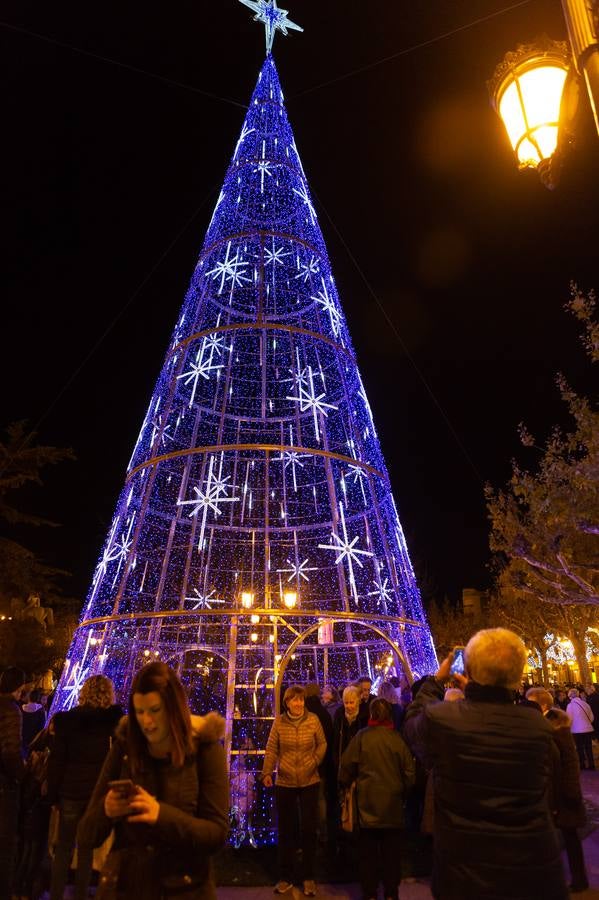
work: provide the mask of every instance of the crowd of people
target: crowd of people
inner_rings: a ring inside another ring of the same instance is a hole
[[[75,869],[74,897],[78,900],[88,897],[93,867],[99,871],[95,900],[124,900],[136,896],[148,900],[161,900],[182,895],[188,900],[215,900],[216,892],[211,857],[226,841],[229,825],[229,784],[223,745],[224,719],[214,711],[205,716],[191,715],[185,690],[173,670],[159,661],[144,666],[134,677],[126,713],[114,701],[114,685],[105,675],[90,676],[83,684],[75,709],[56,713],[29,745],[26,757],[22,747],[23,713],[18,703],[26,677],[19,669],[6,669],[0,677],[0,900],[33,900],[41,895],[43,862],[51,851],[50,900],[62,900],[71,868]]]
[[[572,892],[586,890],[588,880],[579,830],[586,822],[579,771],[595,769],[593,746],[599,724],[599,694],[593,686],[528,686],[521,682],[527,651],[516,634],[501,628],[478,631],[465,648],[465,674],[450,672],[452,654],[434,672],[407,686],[393,677],[375,685],[365,676],[339,690],[330,684],[288,685],[265,744],[259,789],[274,791],[279,871],[274,893],[285,894],[299,881],[306,897],[316,896],[316,861],[319,838],[329,851],[355,856],[364,900],[374,900],[381,884],[385,900],[398,900],[406,827],[431,836],[433,852],[432,892],[436,900],[564,900],[569,896],[560,848],[566,851]],[[154,661],[136,673],[125,711],[116,703],[112,681],[100,674],[85,680],[76,707],[46,720],[43,697],[30,688],[21,670],[7,669],[0,676],[0,900],[34,900],[41,896],[44,867],[51,853],[50,900],[63,898],[72,868],[75,900],[88,898],[93,869],[97,869],[96,900],[124,900],[135,895],[151,900],[184,896],[190,900],[214,900],[216,893],[211,857],[226,843],[230,818],[230,789],[239,773],[227,774],[223,742],[225,722],[219,714],[192,715],[184,686],[170,667]],[[353,815],[341,815],[341,800]]]

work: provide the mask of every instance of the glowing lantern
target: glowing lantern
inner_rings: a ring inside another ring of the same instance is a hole
[[[246,609],[250,609],[253,605],[254,601],[254,594],[250,592],[245,592],[245,591],[241,593],[241,603],[242,607]]]
[[[488,84],[493,106],[502,119],[518,161],[520,168],[537,168],[542,179],[548,188],[555,185],[545,176],[558,146],[562,97],[570,63],[570,56],[565,42],[552,41],[545,37],[541,42],[529,45],[520,45],[515,52],[508,53],[496,69],[492,79]]]
[[[292,609],[296,606],[297,602],[297,592],[285,592],[283,596],[283,600],[284,604],[287,609]]]

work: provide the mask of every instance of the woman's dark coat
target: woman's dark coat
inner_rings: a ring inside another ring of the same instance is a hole
[[[142,900],[159,900],[180,894],[187,900],[215,900],[216,894],[210,856],[224,845],[228,832],[229,788],[224,750],[220,740],[224,733],[224,720],[215,712],[204,717],[192,716],[196,753],[188,758],[182,767],[172,766],[170,759],[160,760],[144,757],[142,771],[132,779],[159,800],[160,810],[156,825],[129,823],[124,819],[111,820],[105,815],[104,802],[110,780],[132,778],[127,753],[128,718],[124,718],[118,728],[116,738],[100,775],[87,810],[79,826],[77,837],[80,845],[97,847],[105,840],[114,826],[114,843],[101,876],[98,895],[104,900],[138,898]]]
[[[550,722],[553,729],[553,736],[559,752],[559,759],[556,763],[554,779],[554,793],[553,800],[555,824],[560,828],[578,828],[586,825],[586,815],[580,783],[580,772],[577,750],[570,729],[571,718],[561,709],[553,708],[547,712],[545,719]]]
[[[350,725],[345,715],[345,707],[342,705],[335,714],[333,721],[333,731],[331,747],[332,751],[334,772],[336,777],[338,773],[341,757],[351,740],[363,726],[358,717],[358,715]]]
[[[568,896],[558,844],[548,800],[553,760],[556,752],[551,725],[534,709],[513,704],[510,692],[502,688],[484,687],[471,681],[466,688],[466,700],[456,703],[442,702],[444,688],[433,678],[427,678],[406,713],[404,732],[409,745],[433,771],[434,797],[434,860],[432,886],[433,894],[439,900],[533,900],[565,900]]]
[[[404,827],[404,807],[407,794],[415,779],[415,764],[414,759],[404,740],[394,729],[379,725],[363,729],[351,740],[342,757],[339,773],[339,784],[346,787],[357,779],[356,792],[359,825],[363,828],[384,829],[398,829]]]
[[[87,801],[90,797],[109,749],[114,732],[122,716],[122,708],[116,704],[105,708],[83,705],[64,712],[59,712],[53,717],[54,735],[52,747],[48,763],[48,786],[47,799],[50,804],[55,804],[62,798],[73,800]]]

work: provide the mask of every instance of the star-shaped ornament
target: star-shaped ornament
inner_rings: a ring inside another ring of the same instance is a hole
[[[286,36],[288,32],[287,29],[296,30],[302,32],[303,28],[298,25],[287,18],[289,11],[277,8],[277,0],[240,0],[240,2],[255,12],[254,21],[260,22],[265,25],[266,50],[268,55],[271,53],[275,35],[277,30],[281,31]]]

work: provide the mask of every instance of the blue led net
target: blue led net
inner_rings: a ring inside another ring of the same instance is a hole
[[[227,717],[226,747],[230,751],[234,842],[267,843],[274,839],[269,796],[254,781],[275,710],[275,679],[329,682],[341,687],[365,672],[376,678],[406,671],[415,677],[436,669],[436,659],[371,414],[306,179],[285,110],[275,64],[269,55],[263,66],[161,372],[128,467],[127,476],[57,692],[55,709],[73,705],[84,677],[101,671],[113,679],[124,703],[134,673],[143,663],[158,657],[175,668],[188,689],[194,713],[216,708]],[[286,608],[284,594],[296,592],[295,607]]]

